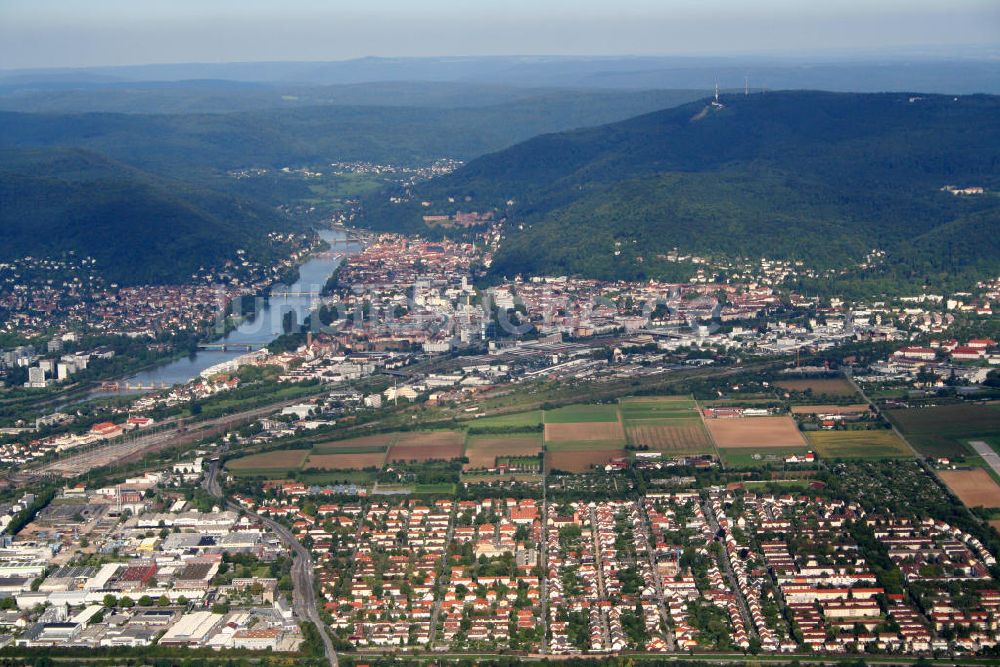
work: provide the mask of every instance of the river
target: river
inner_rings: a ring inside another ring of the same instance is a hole
[[[272,341],[283,333],[283,318],[287,312],[294,311],[297,323],[302,323],[307,315],[319,305],[319,293],[325,283],[340,264],[342,255],[356,252],[361,246],[349,240],[342,230],[322,230],[318,233],[330,246],[330,252],[321,253],[302,264],[299,269],[299,280],[291,286],[275,285],[271,291],[278,296],[272,296],[254,318],[243,321],[239,326],[215,342],[236,344],[243,343],[253,344],[256,349]],[[195,378],[204,370],[214,365],[245,354],[247,350],[229,351],[204,350],[155,368],[144,371],[127,378],[126,382],[131,385],[152,386],[183,384]],[[284,292],[293,293],[286,296],[280,296]]]

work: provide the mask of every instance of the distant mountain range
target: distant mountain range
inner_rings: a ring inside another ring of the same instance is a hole
[[[1000,93],[1000,74],[995,47],[970,48],[959,52],[953,47],[946,51],[933,49],[886,50],[866,53],[815,53],[767,56],[530,56],[387,58],[374,57],[324,62],[189,63],[67,69],[0,71],[0,92],[28,95],[41,91],[111,87],[137,83],[212,80],[264,85],[274,84],[306,86],[412,82],[427,82],[528,87],[631,89],[706,89],[718,82],[724,89],[742,89],[747,76],[754,89],[816,89],[857,92],[916,90],[946,93]]]
[[[267,109],[228,113],[125,114],[121,113],[21,113],[0,111],[0,146],[36,147],[49,146],[73,146],[101,152],[129,164],[176,173],[207,168],[219,169],[360,160],[415,164],[445,157],[467,159],[500,149],[542,133],[601,124],[698,99],[704,91],[546,91],[537,95],[513,96],[500,103],[482,103],[497,94],[474,87],[467,92],[465,106],[450,105],[429,92],[415,91],[409,84],[396,87],[399,97],[428,106],[329,104],[289,109]],[[393,88],[386,87],[375,97],[384,99]],[[452,88],[446,94],[452,98],[460,93]]]
[[[867,287],[960,280],[1000,271],[1000,98],[989,96],[958,97],[909,94],[842,94],[818,92],[784,92],[748,95],[722,95],[720,107],[703,100],[600,127],[539,136],[505,150],[476,159],[449,176],[424,183],[407,205],[390,204],[385,192],[365,200],[365,224],[375,227],[441,233],[422,224],[422,215],[495,210],[513,221],[493,268],[495,275],[567,273],[607,278],[685,277],[691,270],[663,260],[671,250],[725,257],[798,259],[818,268],[851,267],[874,248],[888,252],[884,269],[866,277]],[[986,187],[984,195],[958,196],[940,190],[945,185]]]

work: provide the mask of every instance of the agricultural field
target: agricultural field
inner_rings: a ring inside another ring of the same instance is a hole
[[[729,418],[707,419],[705,423],[719,448],[760,448],[804,446],[806,443],[794,420],[786,416],[775,416],[771,417]]]
[[[378,434],[376,435],[366,436],[341,440],[323,442],[315,444],[312,449],[313,454],[342,453],[354,452],[359,453],[387,450],[394,440],[395,434]]]
[[[889,420],[896,425],[909,442],[923,455],[934,457],[957,457],[974,454],[966,441],[974,439],[988,440],[1000,438],[1000,405],[955,404],[943,406],[890,410],[884,412]]]
[[[257,473],[267,473],[291,471],[300,469],[303,463],[311,451],[307,449],[299,450],[280,450],[262,453],[231,460],[226,463],[226,468],[235,474],[250,475]]]
[[[807,433],[807,439],[813,449],[819,456],[830,459],[841,458],[899,458],[912,457],[912,451],[891,429],[876,430],[816,431]]]
[[[666,419],[664,420],[649,420],[637,425],[627,425],[626,430],[629,444],[638,447],[648,447],[649,450],[662,452],[669,455],[714,453],[712,441],[700,419]]]
[[[1000,486],[993,479],[985,469],[978,468],[967,470],[941,471],[937,473],[953,493],[965,504],[969,507],[982,507],[991,508],[1000,507]]]
[[[328,454],[313,454],[309,456],[305,464],[305,470],[357,470],[374,467],[380,469],[385,460],[385,450],[366,453],[359,452]]]
[[[715,453],[713,443],[703,424],[697,403],[688,397],[678,396],[646,397],[621,399],[620,408],[629,445],[673,455]]]
[[[544,411],[544,421],[545,425],[554,424],[568,424],[584,422],[619,422],[618,406],[614,404],[578,404]]]
[[[667,396],[665,397],[639,397],[622,399],[620,403],[622,418],[627,421],[670,418],[699,417],[698,404],[691,398],[680,396]]]
[[[540,434],[536,436],[526,435],[492,436],[468,436],[465,454],[470,461],[464,465],[465,470],[485,469],[495,467],[498,458],[536,457],[542,449],[542,443]]]
[[[803,455],[808,451],[808,447],[800,446],[798,447],[770,447],[757,451],[751,448],[745,448],[719,449],[720,456],[725,466],[732,469],[782,467],[786,457],[793,455]]]
[[[537,427],[542,424],[543,418],[541,410],[530,411],[486,417],[474,419],[467,422],[470,428],[528,428]]]
[[[462,457],[464,452],[465,442],[465,434],[454,431],[429,431],[427,432],[410,432],[400,433],[391,447],[387,458],[387,462],[406,461],[449,460]]]
[[[550,443],[557,447],[562,444],[573,442],[611,442],[621,444],[625,444],[625,433],[620,422],[610,422],[551,423],[546,423],[544,432],[546,444]]]
[[[801,379],[781,380],[774,383],[777,387],[795,392],[802,392],[811,391],[812,395],[817,396],[823,395],[837,398],[859,396],[848,380],[844,378],[816,378],[814,379]]]
[[[564,451],[547,451],[545,457],[546,471],[559,470],[575,473],[582,473],[589,472],[594,465],[603,466],[612,459],[624,457],[628,454],[622,449],[607,448],[603,449]]]
[[[813,414],[839,414],[843,415],[852,414],[862,414],[866,413],[870,410],[870,406],[865,403],[857,403],[859,404],[841,405],[800,405],[792,406],[790,410],[792,414],[802,414],[806,415]]]
[[[581,441],[547,442],[545,445],[545,451],[553,452],[560,451],[592,451],[606,449],[617,449],[624,448],[624,441],[595,440],[593,441]]]

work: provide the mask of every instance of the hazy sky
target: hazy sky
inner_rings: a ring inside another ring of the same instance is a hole
[[[1000,0],[363,0],[0,0],[0,69],[157,63],[292,60],[333,60],[369,56],[564,54],[571,55],[624,54],[720,54],[831,49],[875,49],[906,46],[1000,45]]]

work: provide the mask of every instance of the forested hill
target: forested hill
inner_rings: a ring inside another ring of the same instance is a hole
[[[236,250],[243,247],[260,259],[271,253],[266,237],[267,232],[288,224],[276,211],[187,184],[160,178],[80,149],[0,149],[0,229],[3,233],[0,248],[0,260],[11,260],[22,256],[53,257],[74,250],[78,257],[91,256],[97,260],[96,270],[108,280],[128,284],[183,281],[201,267],[216,266],[223,261],[234,258]]]
[[[742,257],[798,258],[818,267],[840,267],[859,261],[870,248],[888,251],[886,275],[905,280],[939,279],[955,271],[1000,271],[1000,98],[992,96],[932,96],[912,94],[843,94],[816,92],[723,95],[721,109],[701,101],[604,126],[541,136],[476,160],[451,175],[425,184],[408,204],[394,205],[384,192],[365,201],[365,223],[374,227],[419,230],[426,214],[497,209],[514,221],[493,269],[499,276],[520,273],[568,273],[607,277],[639,278],[670,273],[670,267],[656,256],[676,247],[685,252]],[[957,196],[940,190],[946,185],[987,187],[984,196]]]
[[[300,229],[355,192],[319,194],[304,179],[273,177],[282,166],[322,168],[334,161],[366,161],[420,166],[441,158],[471,158],[544,132],[601,123],[698,97],[693,91],[545,91],[535,94],[502,91],[503,103],[487,103],[501,92],[456,86],[426,89],[385,85],[368,94],[383,100],[395,91],[435,107],[325,105],[283,110],[266,109],[229,113],[135,114],[112,113],[0,113],[0,261],[30,254],[43,257],[70,250],[99,259],[96,270],[107,278],[122,283],[183,281],[200,267],[215,268],[238,248],[246,248],[254,259],[265,259],[270,247],[262,241],[267,232]],[[272,172],[266,179],[235,179],[228,171],[260,167]],[[478,107],[448,106],[448,101],[463,97]],[[176,103],[187,99],[182,91],[175,91]]]

